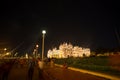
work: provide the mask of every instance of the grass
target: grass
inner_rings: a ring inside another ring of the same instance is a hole
[[[68,66],[77,68],[89,70],[93,71],[100,72],[113,75],[118,76],[120,75],[120,71],[116,69],[112,68],[114,66],[111,66],[109,59],[109,57],[105,56],[101,56],[103,57],[92,57],[78,58],[68,58],[64,59],[66,58],[62,59],[56,59],[55,62],[57,64],[62,64],[62,65],[66,62]]]

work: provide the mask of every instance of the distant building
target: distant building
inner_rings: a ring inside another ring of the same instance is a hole
[[[59,48],[60,49],[54,48],[52,50],[48,50],[47,57],[50,58],[62,58],[75,57],[86,57],[84,56],[89,57],[90,55],[90,48],[83,48],[78,46],[74,46],[74,48],[72,44],[71,44],[64,43],[60,45]]]

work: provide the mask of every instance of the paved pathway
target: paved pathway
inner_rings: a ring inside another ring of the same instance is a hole
[[[52,67],[54,66],[50,67],[48,64],[47,66],[45,66],[43,74],[44,74],[44,79],[45,80],[120,80],[120,78],[118,79],[116,78],[112,79],[105,77],[104,79],[103,76],[93,75],[94,74],[90,75],[92,74],[87,72],[82,71],[84,72],[79,71],[80,69],[78,70],[74,68],[64,69],[60,67],[56,66]],[[27,74],[28,70],[28,66],[21,67],[17,67],[14,65],[10,72],[9,77],[8,75],[8,80],[28,80],[27,76],[28,72]],[[43,80],[43,79],[39,79],[38,72],[38,70],[36,66],[35,68],[33,78],[33,80]]]
[[[80,69],[75,68],[71,67],[68,67],[69,71],[70,70],[81,72],[86,74],[90,74],[96,76],[101,77],[112,80],[120,80],[120,77],[106,74],[92,71]],[[62,65],[54,64],[57,66],[62,67]]]
[[[28,66],[21,67],[19,66],[20,67],[13,66],[13,67],[10,72],[8,78],[8,80],[28,80]],[[38,75],[38,71],[36,67],[34,69],[33,80],[39,80]]]
[[[50,75],[48,76],[51,76],[52,80],[110,80],[105,78],[104,78],[92,75],[85,73],[83,73],[76,71],[68,69],[64,69],[59,67],[53,67],[49,68],[47,68],[46,67],[45,72]]]

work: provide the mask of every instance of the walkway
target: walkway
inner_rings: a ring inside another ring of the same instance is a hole
[[[63,69],[63,68],[59,66],[61,65],[57,65],[53,67],[53,66],[48,65],[44,67],[44,73],[43,71],[44,79],[44,80],[120,80],[120,78],[106,77],[106,75],[102,76],[99,75],[95,73],[91,73],[87,71],[82,70],[74,68]],[[27,76],[28,66],[20,67],[19,65],[19,67],[14,65],[10,72],[9,77],[8,75],[8,80],[28,80]],[[34,74],[33,76],[33,80],[43,80],[43,79],[39,79],[38,72],[38,70],[36,66],[35,68]]]
[[[8,79],[9,80],[28,80],[28,76],[27,78],[28,72],[27,74],[28,70],[28,66],[21,67],[18,65],[16,66],[14,65],[9,74]],[[38,77],[38,72],[37,68],[34,69],[33,80],[39,80]]]
[[[65,69],[56,65],[55,67],[51,66],[53,67],[48,66],[50,67],[46,66],[45,71],[50,77],[52,80],[110,80],[102,77],[96,76],[90,74],[84,73],[81,72],[68,69]]]
[[[84,73],[86,74],[90,74],[96,76],[101,77],[112,80],[120,80],[120,77],[115,76],[111,75],[109,75],[97,72],[91,71],[80,69],[75,68],[71,67],[68,67],[69,70],[71,70]],[[61,65],[55,64],[56,66],[61,67],[63,66]]]

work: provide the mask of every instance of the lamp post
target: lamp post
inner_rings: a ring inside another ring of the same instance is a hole
[[[42,62],[44,59],[44,40],[46,32],[45,30],[42,30],[42,35],[43,33],[42,38]]]
[[[36,52],[35,56],[37,59],[38,55],[38,49],[39,45],[36,45]]]
[[[6,53],[7,49],[8,48],[4,48],[4,53]]]

